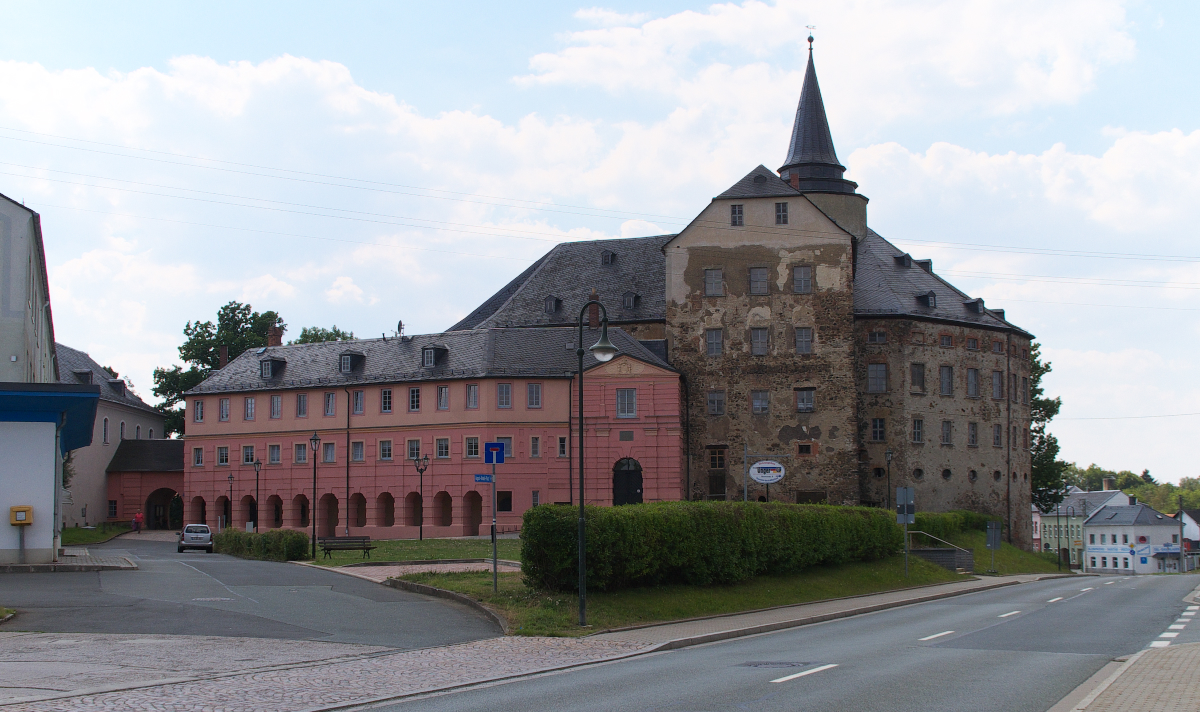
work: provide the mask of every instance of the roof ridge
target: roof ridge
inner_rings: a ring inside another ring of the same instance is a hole
[[[485,318],[478,323],[475,328],[488,328],[486,325],[491,321],[512,302],[525,286],[527,284],[540,273],[543,268],[550,262],[550,257],[567,243],[558,243],[537,262],[534,270],[528,273],[524,280],[514,289],[502,303]]]

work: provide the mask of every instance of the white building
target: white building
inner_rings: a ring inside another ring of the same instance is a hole
[[[0,194],[0,382],[33,383],[54,383],[58,380],[52,319],[39,214]]]
[[[1128,505],[1105,505],[1089,517],[1083,526],[1085,539],[1085,571],[1099,573],[1140,574],[1174,572],[1178,570],[1180,543],[1179,521],[1131,498]]]
[[[1052,553],[1058,551],[1063,563],[1077,569],[1084,565],[1084,539],[1083,524],[1095,511],[1108,504],[1124,504],[1128,502],[1128,496],[1118,489],[1108,489],[1097,491],[1088,491],[1072,486],[1062,501],[1048,512],[1039,513],[1036,533],[1040,540],[1036,549]],[[1106,481],[1105,486],[1109,487],[1110,483]]]

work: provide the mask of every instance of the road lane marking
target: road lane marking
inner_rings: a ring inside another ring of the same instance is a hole
[[[1089,587],[1081,589],[1081,592],[1085,592],[1088,591],[1093,590],[1094,587]]]
[[[1013,611],[1008,613],[1000,615],[999,618],[1004,618],[1016,615],[1020,613],[1022,611]]]
[[[1165,632],[1159,635],[1160,638],[1173,638],[1178,637],[1179,633],[1177,632]]]
[[[1168,630],[1182,630],[1186,628],[1186,626],[1184,625],[1170,625],[1169,627],[1168,625]]]
[[[1116,582],[1112,581],[1107,581],[1109,582],[1105,582],[1104,585],[1110,585]]]
[[[801,677],[809,675],[839,666],[836,664],[827,664],[821,666],[770,681],[773,683],[780,683],[789,681]]]
[[[1185,625],[1193,620],[1193,619],[1184,618],[1180,618],[1175,621],[1176,624],[1183,624]]]
[[[1159,641],[1157,640],[1150,643],[1149,647],[1156,648],[1168,647],[1171,643],[1168,641]]]
[[[952,629],[951,631],[946,631],[936,634],[917,639],[920,641],[927,641],[931,640],[948,635],[955,633]]]
[[[1192,611],[1200,610],[1200,605],[1189,605],[1188,607],[1187,605],[1187,610]]]
[[[1057,602],[1063,600],[1063,597],[1057,597],[1049,600],[1047,603],[1052,603]]]

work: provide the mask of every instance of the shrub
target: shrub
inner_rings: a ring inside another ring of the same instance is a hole
[[[910,530],[924,532],[940,539],[947,539],[956,534],[971,530],[986,531],[988,521],[1000,521],[1001,517],[981,514],[964,510],[958,510],[949,512],[941,513],[918,512],[915,516],[915,523],[910,526]]]
[[[793,573],[815,565],[875,559],[887,556],[903,548],[902,534],[891,512],[872,508],[729,502],[665,502],[615,507],[585,507],[588,589],[605,590],[671,583],[704,585],[736,583],[761,574]],[[578,509],[572,507],[549,505],[527,509],[522,526],[522,570],[527,586],[545,590],[577,590]]]
[[[278,561],[302,560],[310,558],[309,537],[305,532],[288,529],[274,529],[261,533],[251,533],[232,528],[227,528],[213,537],[214,551],[243,558]]]

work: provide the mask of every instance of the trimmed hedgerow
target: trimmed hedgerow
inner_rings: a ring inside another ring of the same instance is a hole
[[[964,510],[956,510],[951,512],[937,513],[918,512],[915,516],[915,522],[909,529],[916,531],[921,531],[942,539],[970,530],[986,531],[988,521],[992,520],[1001,521],[1000,517],[981,514]]]
[[[214,551],[243,558],[279,561],[301,560],[310,558],[309,536],[303,532],[289,529],[274,529],[260,533],[247,532],[232,528],[227,528],[213,537]]]
[[[902,534],[891,512],[874,508],[729,502],[665,502],[615,507],[586,507],[588,589],[603,590],[672,583],[703,585],[736,583],[758,575],[793,573],[812,566],[882,558],[903,548]],[[577,590],[578,508],[548,505],[528,509],[523,517],[521,559],[525,582],[528,587],[546,590]]]

